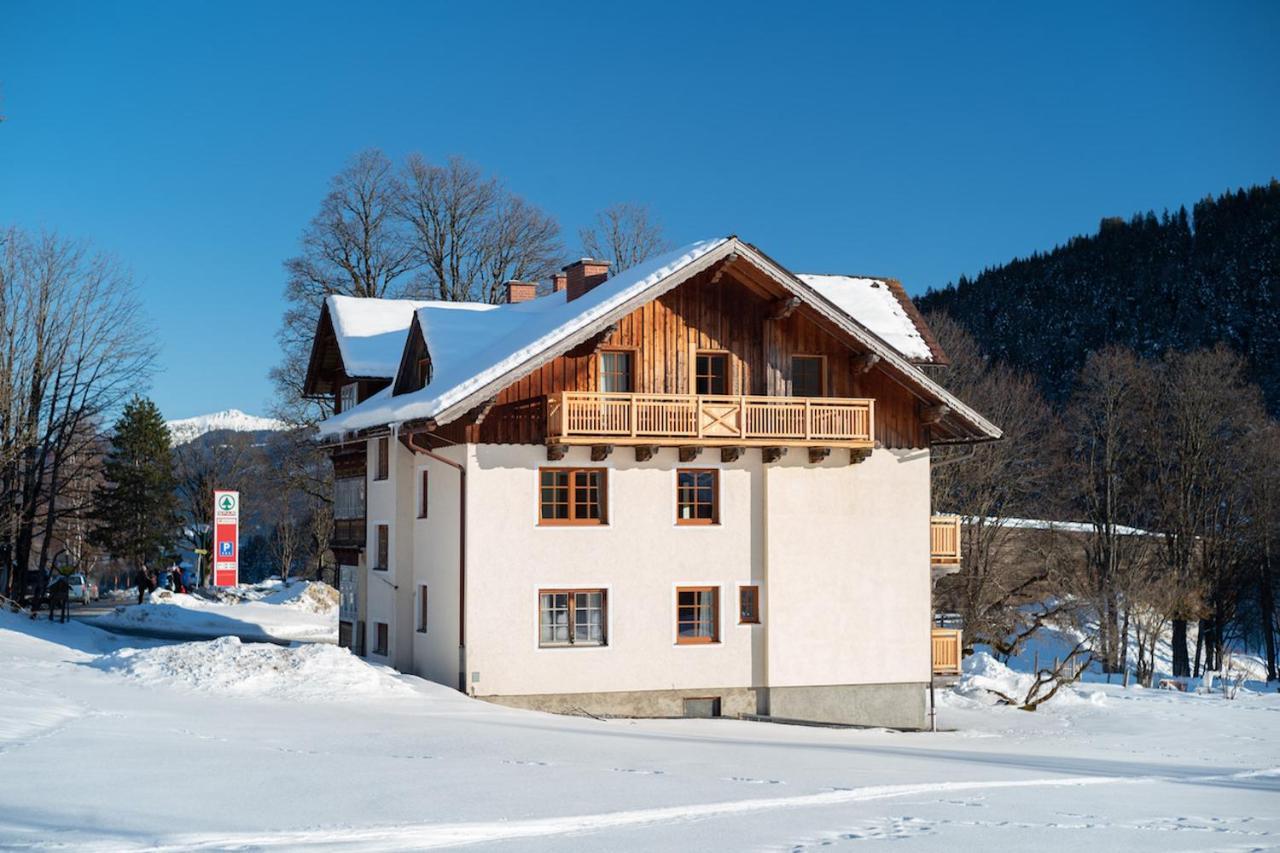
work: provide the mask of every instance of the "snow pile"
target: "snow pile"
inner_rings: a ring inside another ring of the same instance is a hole
[[[167,425],[174,445],[187,443],[209,432],[220,431],[255,432],[264,431],[279,431],[287,429],[287,425],[278,420],[250,415],[236,409],[229,409],[224,411],[183,419],[168,421]]]
[[[337,643],[337,607],[327,605],[335,599],[323,589],[326,585],[298,583],[277,590],[251,600],[224,593],[212,601],[202,589],[198,595],[178,594],[165,590],[152,591],[143,605],[116,607],[114,611],[92,619],[92,624],[111,630],[177,639],[211,639],[230,635],[250,640],[300,641]]]
[[[915,323],[885,279],[837,275],[797,274],[798,278],[813,288],[860,324],[867,328],[907,358],[916,361],[933,361],[933,354]]]
[[[1003,702],[996,694],[1002,694],[1020,702],[1027,696],[1036,679],[1032,673],[1013,670],[987,652],[978,652],[966,658],[963,664],[963,676],[953,689],[955,694],[974,703],[991,705]],[[1052,698],[1040,706],[1040,709],[1077,704],[1100,704],[1105,700],[1100,693],[1082,694],[1069,684],[1060,688]],[[1051,684],[1044,688],[1045,692],[1053,688]]]
[[[335,588],[322,582],[302,580],[282,580],[278,578],[272,578],[255,584],[230,587],[199,588],[193,591],[193,596],[206,601],[225,604],[252,602],[283,606],[310,613],[326,614],[336,610],[339,605],[339,593]]]
[[[93,664],[98,668],[117,673],[151,686],[175,686],[192,691],[225,695],[250,696],[310,702],[354,700],[413,694],[412,690],[390,668],[368,664],[339,647],[321,644],[305,644],[291,648],[264,643],[246,644],[236,637],[225,637],[207,642],[189,642],[144,649],[126,648],[101,657]]]

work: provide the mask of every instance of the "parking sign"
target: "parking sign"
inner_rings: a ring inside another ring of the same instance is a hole
[[[235,586],[238,582],[238,526],[240,497],[237,491],[217,490],[214,493],[214,529],[215,539],[213,575],[213,585],[218,586]]]

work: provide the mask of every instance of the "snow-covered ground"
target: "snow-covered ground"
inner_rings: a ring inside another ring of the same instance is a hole
[[[259,584],[209,592],[201,591],[199,595],[177,594],[164,590],[153,591],[143,605],[120,604],[113,611],[91,619],[93,625],[113,630],[173,638],[212,639],[230,635],[251,640],[337,642],[338,592],[328,585],[305,581],[282,582],[273,580]]]
[[[179,849],[421,849],[456,845],[525,850],[763,850],[862,849],[893,841],[892,850],[1252,850],[1280,848],[1280,696],[1247,691],[1238,700],[1093,684],[1069,692],[1033,714],[991,705],[978,679],[1006,685],[1020,677],[989,660],[940,702],[940,723],[956,730],[936,734],[782,726],[731,720],[609,721],[554,716],[490,706],[430,683],[367,664],[336,647],[243,644],[232,639],[172,644],[108,634],[82,624],[51,624],[0,613],[0,848],[58,847],[100,850]]]

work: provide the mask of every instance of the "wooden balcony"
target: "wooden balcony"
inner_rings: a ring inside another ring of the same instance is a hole
[[[333,526],[332,545],[336,546],[355,547],[364,548],[366,538],[366,518],[342,518],[334,519]]]
[[[940,515],[931,517],[930,522],[931,564],[935,566],[959,566],[961,559],[960,546],[961,520],[959,515]]]
[[[548,397],[548,441],[555,444],[684,445],[715,446],[814,446],[871,448],[874,441],[874,400],[868,399],[685,395],[586,392],[561,392]]]
[[[933,628],[931,632],[932,656],[932,671],[935,676],[942,675],[959,675],[961,671],[962,647],[962,633],[961,629]]]

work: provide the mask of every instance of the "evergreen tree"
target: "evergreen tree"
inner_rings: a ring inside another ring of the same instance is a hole
[[[1280,181],[1202,200],[1189,212],[1184,208],[1158,217],[1153,213],[1102,220],[1097,234],[1073,238],[1052,251],[1018,259],[925,295],[918,303],[922,310],[944,310],[962,324],[993,358],[1036,376],[1045,395],[1057,403],[1067,399],[1074,378],[1091,353],[1113,345],[1128,347],[1144,358],[1159,358],[1167,350],[1187,351],[1225,344],[1245,359],[1249,379],[1261,386],[1272,414],[1280,413]]]
[[[149,400],[136,395],[126,406],[115,426],[110,448],[104,464],[104,482],[95,493],[95,513],[98,526],[94,533],[95,541],[115,558],[129,561],[136,569],[159,560],[172,548],[178,532],[179,520],[175,490],[176,483],[168,429],[157,407]]]

